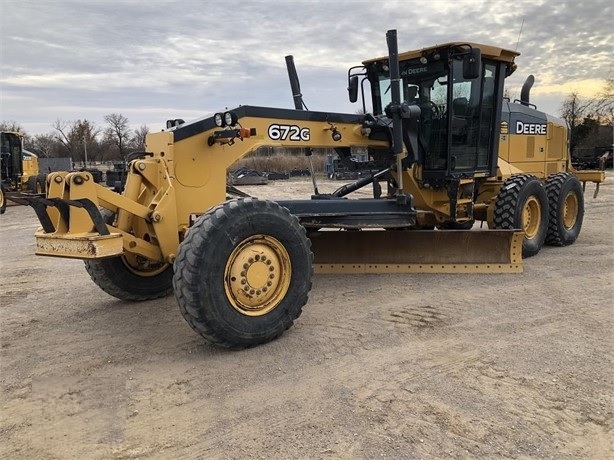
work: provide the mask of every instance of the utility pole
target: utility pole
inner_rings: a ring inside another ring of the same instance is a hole
[[[87,156],[87,148],[85,135],[83,139],[84,153],[84,167],[87,168],[87,161],[88,163]]]

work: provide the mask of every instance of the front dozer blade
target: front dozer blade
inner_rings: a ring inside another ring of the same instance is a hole
[[[522,262],[522,244],[524,233],[507,230],[440,230],[346,231],[329,231],[323,230],[309,234],[314,255],[314,269],[316,273],[521,273],[523,269]]]

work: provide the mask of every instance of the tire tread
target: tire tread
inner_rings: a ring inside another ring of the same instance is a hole
[[[300,224],[295,216],[291,215],[288,210],[270,201],[256,199],[251,197],[231,200],[218,205],[199,218],[189,231],[184,242],[180,246],[175,263],[175,272],[173,280],[174,292],[182,314],[192,329],[202,336],[211,343],[225,348],[238,349],[248,348],[275,339],[283,334],[302,313],[302,307],[307,303],[311,282],[312,266],[307,288],[296,301],[297,308],[291,314],[283,317],[282,325],[274,336],[253,340],[248,337],[243,340],[229,339],[219,318],[211,311],[203,306],[200,294],[200,272],[202,268],[197,261],[206,260],[207,247],[211,244],[209,235],[219,232],[225,232],[231,220],[230,215],[241,210],[250,210],[255,213],[281,212],[293,227],[301,232],[308,244],[310,267],[313,257],[310,248],[310,242],[306,237],[306,231]]]

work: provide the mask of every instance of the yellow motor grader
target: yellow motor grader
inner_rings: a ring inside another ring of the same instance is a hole
[[[566,123],[536,110],[528,101],[528,83],[521,101],[511,102],[503,97],[504,79],[514,71],[517,52],[473,43],[455,42],[398,54],[395,30],[387,33],[388,56],[366,61],[348,71],[348,90],[352,103],[362,94],[363,113],[346,114],[305,110],[292,58],[286,58],[296,109],[244,106],[195,121],[169,120],[164,131],[147,135],[146,151],[133,155],[123,195],[95,183],[89,172],[55,173],[49,175],[47,197],[28,199],[43,226],[36,232],[37,254],[83,259],[93,281],[108,294],[124,300],[141,301],[174,294],[183,316],[194,330],[213,343],[229,348],[243,348],[273,340],[293,324],[307,301],[313,271],[326,273],[457,272],[522,272],[522,258],[536,254],[545,243],[560,246],[572,244],[580,232],[584,210],[582,182],[604,180],[603,172],[574,173],[570,168]],[[351,163],[353,148],[367,148],[374,172],[329,194],[319,194],[314,178],[314,194],[308,199],[272,201],[248,197],[227,199],[227,168],[262,145],[301,148],[333,148],[343,160]],[[348,198],[354,190],[371,186],[373,198]],[[485,222],[489,229],[472,228],[477,221]]]
[[[13,196],[19,196],[25,193],[32,193],[43,194],[46,181],[45,174],[40,173],[39,166],[38,157],[33,153],[23,149],[23,134],[19,132],[2,131],[0,134],[0,214],[4,214],[7,206],[7,202]]]

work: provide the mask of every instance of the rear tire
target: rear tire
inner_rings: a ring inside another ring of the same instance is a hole
[[[85,267],[93,282],[99,286],[106,293],[121,300],[132,301],[145,301],[167,296],[172,293],[172,282],[173,272],[172,265],[149,261],[139,256],[131,255],[122,255],[122,256],[103,259],[97,259],[85,260]],[[106,209],[102,209],[101,213],[106,223],[112,225],[115,215]]]
[[[541,181],[534,176],[526,174],[519,174],[511,177],[505,181],[500,190],[496,200],[493,221],[494,227],[498,229],[518,229],[524,231],[523,248],[522,256],[526,258],[536,255],[540,250],[544,243],[548,229],[548,197]]]
[[[578,179],[573,175],[569,173],[558,173],[548,177],[546,184],[546,189],[549,202],[549,221],[548,230],[546,238],[546,244],[556,246],[566,246],[574,243],[580,233],[583,221],[584,211],[584,203],[582,187]]]
[[[175,271],[173,282],[176,298],[182,314],[190,326],[208,341],[220,346],[237,349],[245,348],[268,342],[280,336],[299,317],[306,302],[311,285],[313,255],[305,230],[290,212],[274,202],[248,198],[224,202],[200,217],[180,245],[174,267]]]

